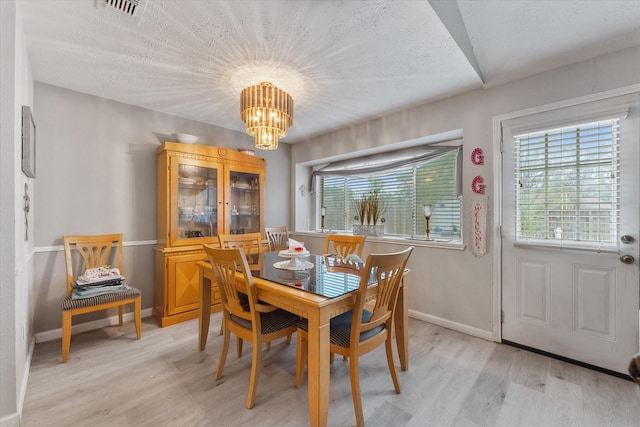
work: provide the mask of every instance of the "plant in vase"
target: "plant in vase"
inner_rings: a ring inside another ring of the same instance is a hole
[[[353,226],[353,233],[357,235],[366,235],[379,236],[384,234],[384,225],[385,219],[382,215],[385,209],[385,203],[379,196],[378,192],[374,190],[355,199],[354,201],[356,214],[354,219],[360,223]]]

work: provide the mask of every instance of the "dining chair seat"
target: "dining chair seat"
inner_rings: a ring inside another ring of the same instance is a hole
[[[74,310],[120,301],[135,298],[141,297],[141,292],[138,288],[131,287],[130,289],[122,292],[95,296],[81,299],[73,299],[71,295],[66,295],[62,301],[62,307],[63,311]]]
[[[278,308],[277,310],[267,313],[259,313],[261,318],[261,334],[264,335],[276,332],[289,327],[293,325],[297,325],[299,318],[286,311]],[[235,315],[231,314],[230,318],[233,322],[246,329],[252,330],[253,326],[252,321]]]
[[[330,320],[330,343],[337,346],[348,348],[351,343],[351,329],[353,317],[353,309],[346,312]],[[360,342],[364,341],[383,331],[385,327],[385,323],[374,328],[360,333]],[[303,318],[299,321],[297,327],[308,333],[308,320]],[[362,315],[362,322],[365,323],[369,321],[373,313],[367,310],[363,310]]]

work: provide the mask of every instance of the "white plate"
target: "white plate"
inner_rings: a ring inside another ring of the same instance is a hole
[[[300,252],[291,252],[288,250],[283,250],[279,252],[279,256],[284,257],[291,258],[308,257],[310,254],[310,252],[305,250],[306,251]]]
[[[274,263],[273,266],[278,269],[287,270],[306,270],[314,268],[314,263],[304,260],[297,260],[293,259],[290,261],[282,261]],[[291,261],[297,261],[292,264]]]

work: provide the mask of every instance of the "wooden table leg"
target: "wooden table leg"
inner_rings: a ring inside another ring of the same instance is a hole
[[[319,312],[312,314],[308,320],[308,390],[309,408],[310,426],[315,427],[326,427],[328,420],[329,390],[329,377],[330,373],[329,354],[329,319],[326,319],[321,325]]]
[[[210,322],[211,308],[211,280],[205,277],[204,276],[202,267],[199,270],[200,295],[199,304],[199,350],[202,351],[205,349],[208,336]]]
[[[404,371],[408,370],[408,364],[409,360],[408,353],[408,304],[407,300],[408,296],[408,292],[406,292],[406,283],[403,278],[403,282],[400,288],[396,307],[394,320],[396,341],[400,361],[401,369]]]

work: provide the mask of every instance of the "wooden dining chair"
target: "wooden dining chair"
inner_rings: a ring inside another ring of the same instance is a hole
[[[127,304],[133,304],[135,324],[137,339],[141,339],[141,292],[137,288],[129,287],[129,289],[80,299],[74,298],[72,285],[77,278],[87,270],[111,264],[116,264],[121,276],[123,274],[123,234],[109,234],[107,235],[64,236],[63,241],[66,270],[66,285],[67,293],[62,302],[62,363],[67,361],[70,347],[72,320],[74,315],[103,310],[114,307],[118,307],[118,315],[119,325],[123,325],[123,306]],[[115,254],[111,252],[115,248]]]
[[[242,248],[246,255],[260,254],[260,253],[264,252],[264,245],[260,232],[255,233],[237,234],[218,234],[219,243],[221,248]]]
[[[300,317],[273,306],[260,303],[256,293],[251,272],[243,248],[228,249],[216,248],[205,244],[204,247],[215,274],[221,297],[224,322],[223,343],[215,375],[216,380],[221,378],[228,351],[231,332],[235,334],[239,343],[245,340],[250,341],[253,347],[252,366],[246,405],[249,409],[254,406],[257,384],[261,366],[262,344],[278,338],[291,335],[295,330]],[[239,297],[238,284],[238,275],[240,275],[245,285],[243,290],[248,297],[248,310]]]
[[[323,254],[336,254],[340,257],[345,258],[350,255],[356,255],[361,258],[364,244],[366,236],[362,235],[353,235],[355,236],[348,235],[330,234],[326,236]],[[334,354],[332,351],[330,358],[332,364],[334,360]],[[343,356],[344,360],[346,360],[348,356]]]
[[[260,264],[261,260],[259,254],[263,253],[265,246],[262,240],[260,233],[249,233],[236,235],[226,234],[218,234],[220,248],[243,248],[245,255],[258,255],[256,261],[253,261],[253,257],[249,257],[252,261],[247,263],[252,270],[260,269]],[[238,357],[241,357],[242,353],[242,341],[237,341],[237,349]],[[224,322],[224,318],[221,324],[220,334],[223,334]],[[270,341],[266,341],[265,344],[267,349],[269,349],[271,345]],[[246,297],[241,295],[240,298],[246,305]],[[287,343],[291,343],[291,334],[287,336]]]
[[[286,226],[278,226],[276,227],[265,227],[265,235],[269,244],[269,250],[274,251],[278,251],[287,249],[289,234],[288,230]]]
[[[353,309],[330,320],[330,353],[337,353],[349,358],[350,379],[355,415],[358,426],[364,426],[364,421],[359,381],[359,357],[385,344],[387,361],[396,393],[401,392],[393,357],[393,331],[392,326],[396,304],[406,265],[414,247],[409,247],[403,251],[389,254],[373,254],[368,256],[364,267],[361,271],[359,284]],[[296,372],[296,386],[300,387],[307,358],[308,323],[305,318],[300,320],[297,331],[298,337]],[[371,275],[374,275],[377,286],[375,292],[375,303],[371,311],[365,308],[365,298]]]
[[[344,258],[351,254],[362,256],[362,252],[366,236],[362,235],[355,236],[349,235],[330,234],[326,236],[323,254],[338,254]]]
[[[218,237],[220,248],[242,248],[246,255],[251,255],[263,253],[263,247],[260,233],[248,233],[246,234],[219,234]],[[257,267],[253,261],[253,256],[248,261],[250,267],[254,269]],[[240,357],[242,353],[242,345],[240,341],[238,349],[238,357]],[[220,329],[220,335],[223,335],[224,321],[222,321]],[[241,296],[241,300],[246,304],[247,302],[245,296]]]

